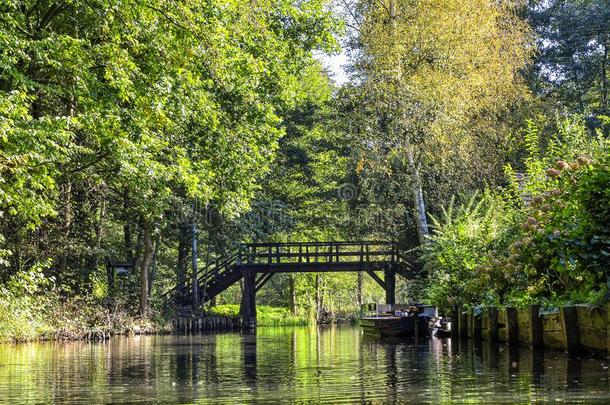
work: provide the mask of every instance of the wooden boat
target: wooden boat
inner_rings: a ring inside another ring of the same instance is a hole
[[[372,304],[368,304],[362,307],[368,314],[360,318],[359,323],[364,333],[371,336],[382,337],[394,337],[399,336],[404,337],[427,336],[429,333],[428,323],[431,315],[436,313],[435,307],[427,307],[419,305],[399,306]]]
[[[394,337],[398,336],[407,337],[414,337],[417,331],[418,336],[427,336],[429,332],[427,325],[428,321],[425,317],[421,317],[416,314],[411,316],[378,316],[364,317],[360,318],[360,326],[365,334],[380,337]]]

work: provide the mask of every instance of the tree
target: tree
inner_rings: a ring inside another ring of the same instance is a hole
[[[167,229],[174,203],[203,205],[212,201],[229,217],[247,210],[259,177],[266,173],[283,131],[278,110],[290,104],[299,74],[312,58],[311,51],[331,44],[334,23],[322,0],[303,1],[273,0],[259,2],[257,7],[235,1],[131,1],[98,0],[62,2],[34,1],[5,1],[1,3],[0,38],[0,129],[2,133],[0,203],[3,215],[0,219],[0,235],[18,229],[1,247],[11,252],[6,273],[14,273],[27,264],[50,257],[54,259],[48,272],[71,290],[88,289],[100,263],[120,253],[133,258],[140,272],[140,311],[145,317],[148,311],[148,275],[159,233]],[[123,248],[117,249],[116,227],[123,228]]]
[[[538,35],[538,46],[540,53],[537,59],[535,72],[539,81],[537,89],[543,97],[558,101],[574,110],[581,112],[609,113],[609,80],[610,72],[608,66],[610,62],[610,9],[606,0],[555,0],[542,2],[538,1],[531,2],[529,16],[532,25]]]
[[[465,178],[481,180],[476,170],[500,170],[495,149],[488,144],[504,144],[507,135],[505,115],[528,95],[520,73],[528,64],[532,50],[528,26],[516,16],[516,7],[511,3],[480,0],[465,3],[457,0],[387,1],[362,1],[348,5],[354,33],[351,43],[353,58],[352,74],[357,83],[353,90],[359,105],[352,120],[360,147],[370,155],[382,156],[364,160],[371,164],[377,160],[387,174],[398,168],[406,175],[419,241],[424,244],[429,233],[426,215],[425,194],[434,192],[430,176],[437,172],[448,177],[457,172],[459,182]],[[488,150],[482,152],[480,146],[485,144]]]

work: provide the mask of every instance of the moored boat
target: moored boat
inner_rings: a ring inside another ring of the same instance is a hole
[[[434,307],[419,305],[390,305],[368,304],[363,306],[365,315],[360,318],[360,325],[364,333],[368,335],[380,337],[393,337],[400,336],[404,337],[427,336],[429,333],[428,323],[431,316],[436,315],[436,308]]]

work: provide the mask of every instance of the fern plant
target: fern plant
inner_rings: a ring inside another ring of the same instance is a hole
[[[491,255],[498,249],[506,248],[510,242],[507,238],[507,228],[513,223],[510,211],[503,200],[489,191],[485,191],[481,196],[477,192],[464,203],[456,206],[454,199],[443,209],[438,217],[431,215],[432,232],[429,243],[422,247],[421,258],[432,279],[428,291],[428,298],[432,303],[445,308],[455,305],[470,305],[484,302],[489,303],[497,301],[496,287],[490,274],[483,272],[483,266]]]

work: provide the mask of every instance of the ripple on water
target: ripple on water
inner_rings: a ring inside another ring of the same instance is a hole
[[[474,402],[493,403],[565,401],[610,403],[607,362],[598,356],[571,358],[560,352],[534,352],[528,349],[460,343],[436,339],[426,340],[417,345],[403,341],[380,341],[362,337],[359,328],[347,326],[327,328],[260,328],[254,336],[235,333],[194,336],[178,336],[118,337],[103,343],[41,343],[0,346],[0,403],[80,403],[85,404],[139,402],[175,403],[312,402],[342,403],[365,402]]]

